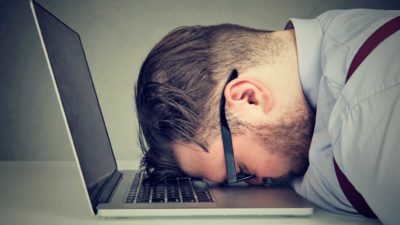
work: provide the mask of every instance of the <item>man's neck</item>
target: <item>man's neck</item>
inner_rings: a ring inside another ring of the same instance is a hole
[[[286,30],[274,32],[274,38],[279,38],[282,44],[281,51],[282,51],[279,55],[279,59],[273,69],[273,74],[277,76],[271,76],[271,79],[275,79],[275,81],[278,85],[276,86],[280,89],[275,91],[281,92],[284,96],[286,94],[290,98],[288,104],[292,104],[293,94],[299,97],[304,98],[301,85],[298,64],[298,59],[296,43],[296,39],[294,30]]]

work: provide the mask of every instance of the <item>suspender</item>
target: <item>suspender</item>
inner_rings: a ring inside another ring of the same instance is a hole
[[[369,54],[385,39],[395,32],[400,29],[400,16],[398,16],[384,24],[378,29],[365,41],[356,54],[352,61],[347,74],[346,81],[347,82],[353,74],[354,72]],[[339,182],[340,186],[346,197],[355,209],[361,214],[367,217],[376,218],[376,216],[362,196],[355,188],[347,178],[345,174],[341,170],[337,164],[335,158],[333,158],[334,166],[337,178]]]

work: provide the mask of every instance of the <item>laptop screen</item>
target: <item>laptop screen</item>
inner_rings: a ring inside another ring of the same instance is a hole
[[[41,32],[58,90],[76,151],[87,188],[90,195],[94,194],[91,190],[95,189],[96,184],[103,180],[114,172],[117,168],[114,156],[96,94],[79,35],[39,5],[34,2],[34,7]],[[94,196],[90,196],[92,200]]]

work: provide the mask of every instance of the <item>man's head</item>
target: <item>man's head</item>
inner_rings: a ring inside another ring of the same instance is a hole
[[[312,131],[312,116],[302,93],[297,70],[297,59],[293,33],[260,31],[235,25],[223,25],[203,27],[199,26],[179,28],[171,32],[156,45],[143,63],[136,86],[136,102],[140,128],[140,138],[144,157],[142,162],[152,177],[158,179],[185,173],[191,176],[203,177],[212,181],[221,182],[226,179],[226,174],[220,129],[219,106],[222,93],[225,97],[227,120],[232,133],[233,148],[235,156],[237,171],[250,173],[256,176],[251,182],[260,183],[263,177],[280,178],[290,173],[303,174],[307,165],[307,153]],[[233,68],[238,71],[239,76],[224,86]]]

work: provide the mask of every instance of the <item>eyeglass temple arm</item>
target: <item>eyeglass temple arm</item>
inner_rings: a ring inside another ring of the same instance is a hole
[[[237,182],[236,171],[235,164],[234,155],[232,147],[231,135],[229,131],[229,127],[221,126],[221,131],[223,138],[224,151],[226,168],[227,172],[227,180],[228,184],[235,183]]]
[[[225,162],[226,166],[227,174],[227,183],[230,184],[235,183],[237,182],[236,169],[233,150],[231,133],[226,119],[225,108],[225,100],[224,93],[222,93],[222,96],[220,104],[220,113],[221,127],[221,131],[224,149]],[[238,73],[236,69],[234,69],[230,75],[228,80],[223,89],[224,90],[227,84],[232,80],[238,77]]]

